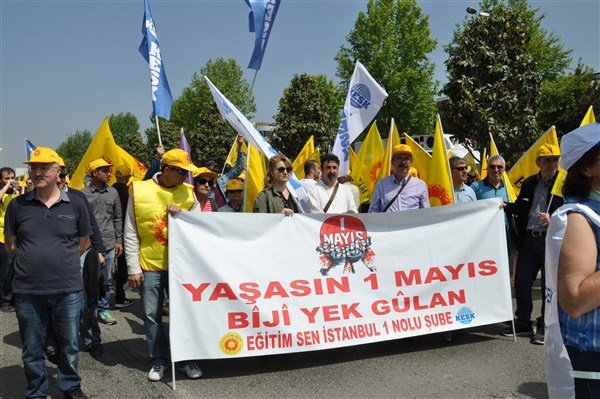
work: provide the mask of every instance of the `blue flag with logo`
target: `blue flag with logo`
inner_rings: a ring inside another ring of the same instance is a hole
[[[260,69],[268,41],[279,6],[281,0],[244,0],[252,10],[249,15],[249,31],[255,33],[255,43],[254,50],[248,68],[256,70]]]
[[[142,30],[144,36],[139,48],[139,51],[149,65],[151,80],[152,97],[154,114],[168,120],[170,119],[171,106],[173,101],[166,75],[159,46],[156,30],[151,13],[148,0],[144,0],[145,9]]]
[[[26,156],[26,160],[29,160],[31,155],[31,152],[36,149],[36,146],[28,140],[26,139],[25,138]]]

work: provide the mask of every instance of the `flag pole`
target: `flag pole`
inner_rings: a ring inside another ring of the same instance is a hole
[[[162,146],[162,143],[160,130],[159,125],[158,116],[155,115],[155,122],[157,130],[159,146]]]
[[[250,89],[250,94],[253,95],[253,88],[255,84],[256,79],[258,71],[258,70],[259,69],[255,70],[255,74],[254,74]]]

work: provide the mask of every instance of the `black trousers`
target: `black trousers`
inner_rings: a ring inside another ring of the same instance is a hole
[[[566,347],[574,371],[579,371],[600,372],[600,353],[592,351],[582,351],[577,348],[570,346],[566,346]],[[577,399],[586,398],[594,399],[595,398],[600,398],[600,380],[596,379],[587,379],[575,378],[575,396]]]
[[[128,276],[127,267],[124,250],[117,259],[117,269],[115,279],[116,279],[115,298],[115,303],[122,303],[125,298],[125,292],[123,287],[125,283],[127,283]]]
[[[537,323],[543,323],[544,319],[545,305],[545,293],[546,289],[545,284],[545,236],[533,237],[530,232],[526,234],[519,247],[519,254],[515,272],[515,293],[517,305],[516,314],[518,322],[527,323],[531,323],[531,316],[533,308],[532,288],[540,268],[542,272],[541,283],[541,291],[542,295],[541,308],[541,316],[537,318]]]

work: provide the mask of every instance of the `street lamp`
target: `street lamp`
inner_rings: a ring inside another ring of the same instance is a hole
[[[467,13],[474,15],[478,15],[484,17],[488,17],[490,14],[486,12],[479,12],[475,9],[471,7],[467,7],[466,10]]]

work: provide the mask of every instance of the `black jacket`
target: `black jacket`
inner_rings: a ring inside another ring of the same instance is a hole
[[[534,192],[541,175],[538,172],[538,174],[530,176],[523,181],[519,195],[514,203],[507,204],[506,212],[515,216],[516,217],[517,237],[518,246],[520,246],[524,236],[525,236],[529,212],[533,202]],[[557,172],[550,180],[546,201],[550,204],[549,213],[550,215],[558,208],[563,205],[564,201],[562,197],[556,196],[552,196],[551,191],[558,174]]]

